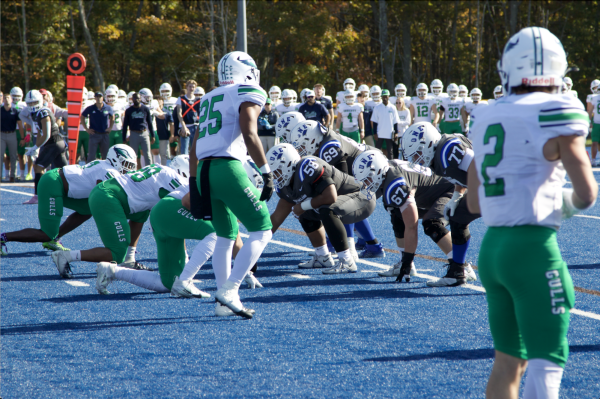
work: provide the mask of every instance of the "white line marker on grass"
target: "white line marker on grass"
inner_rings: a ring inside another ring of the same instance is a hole
[[[600,219],[600,217],[596,216],[586,215],[573,215],[576,217],[588,218],[595,219]]]
[[[297,273],[290,273],[285,275],[287,276],[299,279],[308,279],[312,278],[310,276]]]
[[[64,282],[67,283],[67,284],[76,287],[89,287],[90,285],[84,282],[80,281],[73,280],[69,280]]]
[[[20,191],[11,190],[2,188],[0,188],[0,190],[9,192],[18,194],[30,196],[34,196],[34,194],[24,192]]]

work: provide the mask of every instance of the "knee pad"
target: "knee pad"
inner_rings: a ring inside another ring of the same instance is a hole
[[[317,220],[309,220],[305,218],[301,217],[300,216],[299,221],[305,233],[309,234],[319,229],[322,225],[321,221]]]
[[[452,244],[459,245],[466,244],[471,237],[468,225],[457,223],[450,220],[450,226],[452,233]]]
[[[449,232],[445,227],[443,223],[440,219],[430,219],[422,221],[424,231],[426,235],[430,237],[436,244]]]
[[[391,221],[395,237],[399,239],[403,239],[404,238],[405,230],[405,225],[402,218],[401,214],[398,209],[394,209],[391,213]]]

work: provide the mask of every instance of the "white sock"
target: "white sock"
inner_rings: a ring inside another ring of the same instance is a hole
[[[339,252],[338,251],[338,256],[340,260],[349,261],[353,259],[350,249],[347,249],[347,250]]]
[[[452,250],[446,254],[447,258],[447,259],[451,260],[449,259],[453,259],[453,252]]]
[[[212,260],[216,283],[218,290],[226,282],[231,272],[231,265],[232,251],[235,240],[231,240],[223,237],[217,237]]]
[[[327,245],[326,245],[319,247],[315,248],[315,254],[318,256],[324,256],[329,254],[330,253],[328,248]]]
[[[237,255],[235,265],[232,270],[228,280],[237,284],[241,283],[254,264],[256,263],[272,236],[271,230],[264,230],[266,231],[249,232],[249,238],[244,243],[242,248]]]
[[[354,252],[356,252],[355,245],[355,241],[354,237],[349,237],[347,238],[348,242],[348,245],[350,250]]]
[[[159,273],[143,270],[135,270],[117,266],[115,276],[116,280],[124,281],[142,288],[161,293],[171,292],[162,283]]]
[[[525,382],[523,398],[528,399],[546,398],[551,399],[558,399],[560,385],[564,369],[553,362],[543,359],[532,359],[528,361],[527,376]]]
[[[70,262],[79,261],[81,261],[81,251],[79,250],[70,250],[72,251],[68,251],[69,255],[71,258]]]
[[[153,163],[160,164],[160,155],[153,155]]]
[[[122,263],[135,262],[135,257],[136,247],[128,246],[127,251],[124,262]]]
[[[197,244],[193,251],[191,259],[186,264],[182,272],[179,277],[182,280],[190,280],[194,277],[204,264],[214,253],[217,237],[215,233],[211,233]]]

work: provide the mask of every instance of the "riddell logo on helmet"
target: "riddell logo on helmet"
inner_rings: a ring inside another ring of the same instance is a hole
[[[538,78],[530,79],[526,78],[522,78],[522,83],[523,85],[536,86],[556,86],[559,84],[555,84],[555,80],[552,76],[551,78],[545,77],[536,77]]]
[[[236,83],[232,80],[228,80],[230,81],[220,81],[220,85],[226,85],[232,84]]]

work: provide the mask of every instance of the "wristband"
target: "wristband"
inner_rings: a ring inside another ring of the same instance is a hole
[[[271,172],[271,170],[268,164],[269,163],[265,163],[264,165],[259,168],[262,174],[266,174]]]
[[[312,198],[309,198],[301,203],[301,208],[305,211],[311,210],[314,209],[311,204]]]

